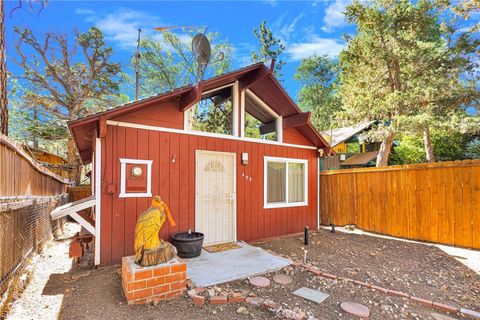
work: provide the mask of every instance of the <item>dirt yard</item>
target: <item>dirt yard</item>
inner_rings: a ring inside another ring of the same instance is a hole
[[[480,301],[480,276],[437,248],[425,245],[361,235],[347,234],[339,232],[333,234],[326,230],[321,230],[318,234],[313,232],[308,249],[308,261],[323,271],[375,284],[446,303],[479,311]],[[206,305],[202,307],[195,307],[186,295],[173,301],[160,303],[156,305],[136,306],[127,305],[122,293],[119,266],[105,267],[92,270],[87,262],[64,271],[52,271],[43,288],[37,288],[37,292],[24,295],[15,303],[22,306],[23,312],[15,315],[27,315],[26,319],[86,319],[218,319],[269,319],[276,316],[263,309],[253,307],[245,303],[229,304],[221,306]],[[369,319],[432,319],[431,312],[438,312],[408,300],[392,296],[348,283],[315,276],[300,268],[287,267],[276,273],[288,273],[294,278],[291,285],[279,285],[273,282],[268,288],[254,288],[245,279],[218,286],[219,290],[237,290],[271,299],[289,309],[300,310],[313,319],[355,319],[342,311],[338,305],[344,301],[354,301],[369,307],[371,314]],[[303,256],[303,239],[297,235],[267,241],[255,244],[267,249],[300,261]],[[302,286],[322,291],[330,295],[324,302],[318,305],[290,294]],[[61,254],[51,255],[55,260],[68,258],[64,242],[57,242]],[[47,303],[52,297],[61,298],[61,305],[52,309]],[[9,317],[13,319],[25,319],[21,317]],[[274,274],[267,274],[271,280]],[[51,261],[52,266],[59,262]],[[38,310],[32,313],[30,309]]]

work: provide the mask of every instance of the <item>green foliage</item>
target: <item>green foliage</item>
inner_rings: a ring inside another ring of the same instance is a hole
[[[232,105],[231,100],[226,101],[222,103],[216,104],[209,99],[205,100],[200,103],[200,107],[197,107],[195,117],[194,129],[198,131],[217,133],[226,134],[231,134],[232,128]]]
[[[473,135],[469,134],[463,134],[458,132],[434,131],[431,136],[433,148],[436,155],[437,161],[448,161],[468,159],[476,159],[480,158],[480,140]],[[392,164],[406,164],[421,163],[425,162],[424,142],[421,136],[409,135],[404,135],[399,141],[399,145],[395,147],[394,153],[392,155]]]
[[[103,107],[94,108],[86,102],[95,101],[109,103],[111,96],[118,94],[119,89],[121,68],[119,64],[110,62],[113,51],[111,47],[106,46],[102,32],[96,28],[92,27],[85,33],[76,32],[73,45],[69,43],[69,36],[65,34],[51,33],[44,34],[43,43],[34,35],[30,29],[16,27],[15,31],[18,37],[16,48],[21,60],[15,62],[23,69],[23,73],[18,76],[20,87],[20,96],[28,92],[28,96],[23,100],[31,105],[36,104],[50,114],[52,118],[60,120],[71,120],[97,111]]]
[[[336,113],[342,109],[341,105],[341,101],[337,93],[338,87],[338,67],[336,63],[327,56],[315,56],[302,60],[298,67],[294,78],[300,82],[302,86],[298,94],[298,103],[302,110],[307,111],[311,111],[312,115],[311,119],[312,123],[319,131],[323,131],[329,129],[332,121]]]
[[[370,131],[370,138],[376,141],[392,141],[397,133],[418,134],[430,128],[440,128],[448,122],[450,129],[464,125],[462,106],[474,106],[478,102],[477,75],[474,68],[475,62],[472,55],[478,48],[479,42],[466,33],[456,38],[452,37],[456,30],[453,21],[443,19],[446,10],[441,1],[423,0],[413,2],[406,0],[378,0],[366,2],[356,0],[347,8],[346,17],[349,22],[357,24],[357,33],[353,38],[347,37],[347,48],[340,54],[341,76],[341,88],[340,93],[345,110],[341,117],[348,123],[354,124],[372,120],[379,120],[379,125]],[[452,123],[451,119],[458,119],[458,123]]]
[[[255,37],[259,40],[259,47],[258,51],[252,51],[251,54],[252,62],[256,63],[268,61],[274,59],[276,60],[274,69],[274,73],[277,79],[281,79],[282,75],[281,70],[285,63],[281,58],[281,56],[285,49],[285,45],[283,44],[281,39],[274,36],[273,32],[267,27],[265,19],[258,28],[254,28],[253,32]]]
[[[41,138],[55,139],[63,136],[67,146],[67,161],[76,169],[71,171],[71,179],[80,182],[80,162],[71,136],[67,133],[66,124],[68,120],[72,120],[105,109],[113,103],[118,93],[121,80],[121,69],[120,64],[111,62],[113,51],[111,47],[106,46],[102,32],[98,29],[93,27],[84,33],[75,32],[73,39],[71,35],[56,33],[47,33],[40,39],[28,28],[15,27],[15,31],[18,41],[15,46],[19,60],[15,60],[23,72],[17,76],[19,83],[18,92],[15,98],[18,102],[17,116],[13,117],[21,122],[27,116],[33,116],[33,124],[23,126],[25,138],[37,141]]]
[[[140,91],[142,96],[148,96],[175,89],[195,82],[197,74],[197,63],[192,55],[189,41],[185,41],[174,33],[168,32],[162,32],[160,39],[146,38],[141,41],[140,48]],[[233,47],[225,40],[221,40],[218,33],[209,33],[206,35],[212,46],[212,60],[216,60],[221,51],[224,56],[222,60],[209,64],[206,68],[202,67],[200,71],[200,79],[202,79],[223,74],[229,71],[231,66]],[[196,32],[202,30],[198,30],[187,33],[193,37]]]

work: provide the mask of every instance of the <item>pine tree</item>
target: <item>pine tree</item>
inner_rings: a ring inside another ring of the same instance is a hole
[[[281,56],[285,49],[285,46],[282,42],[280,38],[275,37],[273,33],[267,26],[265,19],[258,28],[254,28],[253,32],[255,36],[259,42],[259,47],[258,51],[252,51],[251,56],[252,62],[256,63],[259,62],[263,62],[275,59],[274,74],[279,80],[282,76],[281,70],[285,63],[281,58]]]
[[[463,38],[469,45],[451,47],[448,38],[449,34],[439,19],[444,9],[434,1],[422,0],[412,3],[407,0],[377,0],[366,3],[355,0],[347,9],[346,17],[349,22],[357,24],[357,34],[351,38],[347,38],[347,48],[340,54],[341,76],[341,88],[340,92],[345,110],[342,115],[347,122],[354,123],[376,120],[378,124],[370,133],[370,139],[382,142],[377,160],[377,166],[384,166],[388,164],[388,158],[395,138],[402,132],[423,133],[427,160],[433,162],[434,158],[430,136],[430,129],[435,126],[446,124],[445,119],[462,119],[465,114],[462,105],[475,103],[478,93],[473,82],[465,80],[468,72],[472,67],[467,51],[475,50],[476,44],[467,38]],[[451,128],[459,125],[450,123]]]
[[[312,115],[312,123],[318,130],[322,131],[328,129],[335,114],[341,110],[341,102],[337,92],[338,88],[338,68],[337,63],[327,56],[313,56],[313,57],[302,60],[296,71],[294,78],[299,81],[302,85],[298,93],[298,102],[303,111],[311,111]]]

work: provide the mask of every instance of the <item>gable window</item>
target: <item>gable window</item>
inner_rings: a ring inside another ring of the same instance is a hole
[[[242,129],[242,133],[244,137],[282,142],[282,135],[283,131],[281,128],[282,118],[276,113],[264,102],[253,93],[248,89],[242,93],[242,123],[243,121]]]
[[[308,169],[308,160],[268,157],[264,157],[264,207],[267,208],[298,206],[308,205],[307,196],[308,198],[308,179],[307,175]]]
[[[192,130],[205,132],[232,135],[233,125],[232,121],[233,117],[233,85],[228,85],[228,86],[205,92],[202,96],[200,101],[192,110],[193,114],[192,123],[188,125],[188,128]]]

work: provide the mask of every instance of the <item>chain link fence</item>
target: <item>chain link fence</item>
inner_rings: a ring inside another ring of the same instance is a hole
[[[14,279],[22,270],[26,261],[35,253],[40,253],[44,246],[52,237],[58,228],[62,228],[63,222],[61,219],[53,222],[50,217],[50,212],[57,206],[67,203],[68,198],[68,194],[58,195],[60,196],[42,197],[0,197],[0,298],[0,310],[3,310],[7,301],[8,292]]]

